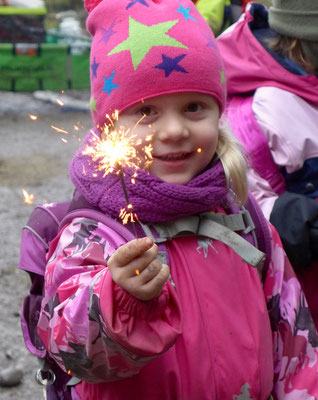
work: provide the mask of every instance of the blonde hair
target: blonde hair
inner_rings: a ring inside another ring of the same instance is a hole
[[[247,165],[245,157],[242,152],[241,145],[232,132],[228,123],[223,119],[220,121],[218,142],[217,144],[216,153],[222,164],[225,172],[228,187],[234,191],[235,195],[235,199],[240,205],[244,205],[247,200],[248,193],[247,186]]]
[[[267,41],[269,48],[276,53],[284,56],[297,63],[309,73],[311,74],[315,73],[315,69],[305,55],[300,40],[292,37],[281,35],[279,35],[274,38]]]

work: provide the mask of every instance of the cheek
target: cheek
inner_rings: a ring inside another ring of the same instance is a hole
[[[205,134],[201,137],[202,148],[204,148],[208,151],[206,152],[211,152],[215,151],[217,145],[218,139],[218,128],[216,128],[212,130],[211,129],[207,130]]]
[[[218,140],[218,131],[211,132],[211,129],[209,133],[209,134],[203,137],[200,143],[202,151],[202,164],[207,164],[203,166],[205,166],[212,160],[216,152]]]

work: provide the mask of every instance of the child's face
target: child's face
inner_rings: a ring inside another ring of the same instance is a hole
[[[153,161],[148,170],[157,177],[169,183],[180,184],[185,184],[202,171],[209,163],[215,154],[218,137],[219,108],[215,100],[210,96],[197,93],[178,93],[148,99],[129,108],[120,113],[119,119],[116,124],[132,129],[140,118],[145,116],[131,133],[144,140],[148,135],[152,133]]]

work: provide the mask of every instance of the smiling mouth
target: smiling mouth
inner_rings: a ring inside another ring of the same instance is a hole
[[[163,155],[156,155],[153,157],[163,161],[177,161],[186,159],[190,157],[193,153],[194,152],[182,152],[178,153],[171,153]]]

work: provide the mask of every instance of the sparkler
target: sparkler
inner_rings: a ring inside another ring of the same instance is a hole
[[[60,133],[64,135],[71,135],[72,138],[77,140],[80,142],[83,140],[75,133],[72,134],[72,133],[62,128],[56,127],[58,126],[50,125],[50,127],[58,133]],[[76,132],[80,131],[83,127],[84,126],[74,125],[73,127]],[[65,143],[68,143],[68,140],[64,138],[61,138],[61,141]]]
[[[100,137],[93,132],[92,144],[86,146],[83,152],[84,155],[90,156],[93,161],[97,162],[98,170],[103,171],[104,177],[110,173],[117,172],[119,175],[126,202],[126,207],[120,210],[119,216],[124,224],[130,222],[135,223],[138,219],[137,214],[133,212],[133,206],[130,201],[126,185],[124,181],[124,176],[123,167],[128,167],[136,170],[141,167],[147,168],[152,161],[152,154],[151,135],[147,136],[145,141],[150,143],[141,148],[143,141],[133,134],[133,131],[143,117],[140,119],[132,130],[126,129],[121,125],[117,131],[115,128],[113,119],[107,115],[109,122],[104,128]],[[131,182],[134,183],[138,173],[134,173]],[[114,112],[113,118],[118,120],[118,112]],[[134,224],[133,227],[136,238],[138,237]]]
[[[32,205],[34,201],[35,197],[33,194],[29,194],[25,189],[22,189],[23,194],[24,198],[24,202],[29,205]]]
[[[24,203],[28,205],[33,205],[35,199],[35,195],[34,194],[30,194],[24,189],[22,189]],[[55,130],[57,132],[66,135],[70,133],[70,132],[62,128],[57,127],[51,124],[51,128]],[[78,121],[73,127],[76,132],[80,131],[80,130],[85,127]],[[36,121],[38,120],[38,116],[34,114],[28,114],[28,118],[29,117],[31,121]],[[71,136],[81,142],[82,139],[76,134],[74,134]],[[60,99],[56,99],[57,103],[61,106],[65,105],[64,104]],[[68,140],[62,137],[61,139],[64,143],[68,143]],[[65,91],[61,91],[62,94]]]
[[[61,128],[59,128],[53,125],[51,125],[51,128],[55,130],[57,132],[61,133],[68,134],[69,132]]]
[[[56,101],[62,108],[64,105],[64,104],[62,100],[58,99],[56,99]]]

